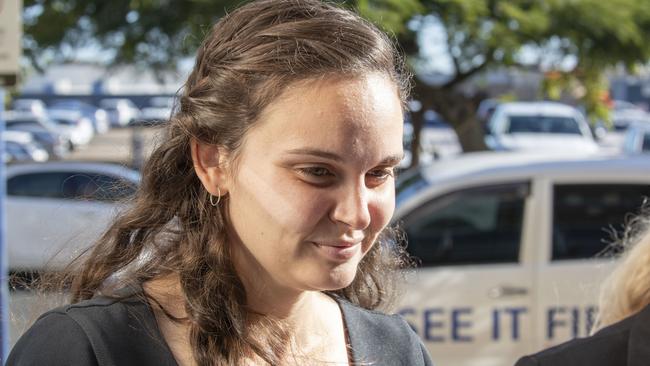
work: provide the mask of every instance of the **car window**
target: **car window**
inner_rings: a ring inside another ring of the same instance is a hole
[[[123,181],[116,177],[102,174],[89,174],[74,172],[40,172],[17,175],[7,180],[7,194],[10,196],[33,197],[86,200],[97,201],[117,201],[128,197],[134,194],[136,187],[133,183]]]
[[[420,260],[422,266],[430,266],[472,264],[484,264],[518,262],[525,200],[529,192],[529,183],[522,182],[510,184],[469,189],[455,192],[436,198],[424,204],[405,217],[402,224],[407,236],[409,253]]]
[[[579,126],[577,122],[574,118],[566,117],[538,116],[510,116],[508,132],[511,133],[547,133],[570,134],[582,134]]]
[[[77,121],[75,120],[68,119],[64,118],[53,118],[52,120],[58,124],[63,125],[69,126],[73,126],[77,125]]]
[[[37,121],[31,120],[6,120],[5,123],[7,127],[15,126],[30,125],[35,125],[35,126],[39,125]]]
[[[650,185],[619,184],[572,184],[554,186],[553,231],[553,243],[552,260],[578,259],[594,257],[607,248],[612,239],[612,231],[622,231],[624,222],[632,215],[638,213],[646,197],[650,196]]]

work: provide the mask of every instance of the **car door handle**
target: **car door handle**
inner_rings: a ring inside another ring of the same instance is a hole
[[[492,288],[488,291],[488,296],[491,298],[498,298],[518,296],[524,296],[528,294],[528,288],[504,285],[503,286],[499,286]]]

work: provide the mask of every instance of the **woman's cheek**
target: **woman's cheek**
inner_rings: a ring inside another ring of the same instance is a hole
[[[286,185],[283,194],[286,196],[284,201],[285,203],[281,210],[284,214],[285,218],[285,223],[290,225],[298,231],[313,230],[316,225],[323,220],[323,217],[327,216],[327,211],[330,206],[329,201],[322,192],[317,189],[307,187],[305,183],[298,183],[300,184]]]
[[[394,212],[395,208],[395,203],[394,188],[390,189],[382,190],[377,196],[374,205],[376,207],[370,207],[372,214],[373,212],[372,219],[373,223],[370,223],[376,231],[381,231],[389,222]]]

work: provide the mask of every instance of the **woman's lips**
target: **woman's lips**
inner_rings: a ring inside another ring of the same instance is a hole
[[[342,242],[322,244],[314,242],[311,242],[318,251],[320,253],[326,257],[331,260],[338,261],[345,261],[349,260],[355,256],[360,249],[361,245],[360,246],[361,242],[354,243],[352,242]]]

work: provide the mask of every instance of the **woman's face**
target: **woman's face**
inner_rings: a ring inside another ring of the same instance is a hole
[[[333,290],[348,286],[354,279],[359,262],[372,246],[381,230],[387,225],[394,211],[394,182],[393,169],[403,156],[402,141],[403,117],[396,86],[389,79],[379,75],[372,74],[361,78],[320,80],[294,84],[265,110],[257,124],[247,133],[238,157],[237,168],[226,180],[229,197],[228,207],[235,252],[235,266],[246,282],[252,281],[265,287],[302,291],[309,290]]]

